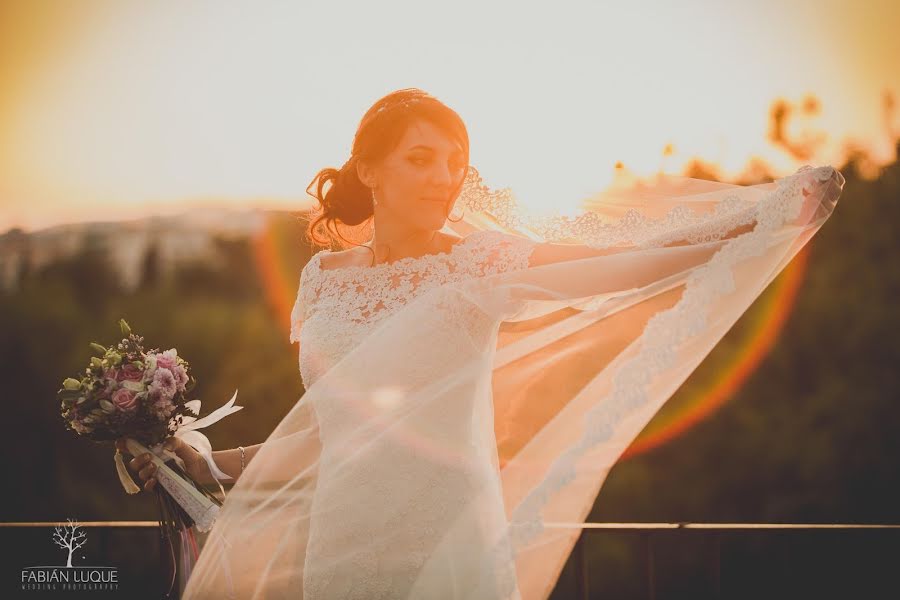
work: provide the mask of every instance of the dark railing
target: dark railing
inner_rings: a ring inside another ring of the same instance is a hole
[[[900,598],[900,581],[895,577],[897,560],[900,556],[900,524],[774,523],[644,523],[547,524],[551,527],[583,529],[565,569],[570,572],[569,582],[560,581],[551,599],[626,598],[713,598]],[[629,585],[591,585],[596,567],[603,559],[588,553],[593,538],[607,538],[597,544],[636,548],[636,567]],[[660,585],[661,567],[695,569],[694,574],[676,573]],[[732,552],[729,561],[723,561],[723,546],[727,542]]]
[[[635,598],[658,600],[662,598],[841,597],[865,598],[900,597],[900,582],[893,578],[900,553],[900,524],[698,523],[643,523],[549,523],[545,527],[583,530],[550,599]],[[134,545],[134,538],[143,538],[143,589],[152,598],[164,583],[160,571],[170,568],[169,548],[159,539],[157,521],[97,521],[77,523],[90,530],[91,555],[127,560],[121,548]],[[28,528],[54,529],[60,522],[0,522],[5,548],[28,547],[9,538],[25,533]],[[37,536],[46,549],[49,537]],[[132,540],[113,539],[123,535]],[[156,554],[160,562],[148,559]],[[27,562],[27,553],[22,553],[22,560]]]

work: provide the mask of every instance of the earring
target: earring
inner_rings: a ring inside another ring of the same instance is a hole
[[[461,214],[460,212],[459,218],[456,219],[450,218],[452,214],[448,215],[448,220],[452,222],[458,222],[462,220],[465,214],[465,205],[463,205],[463,210]],[[455,209],[456,205],[454,205]]]
[[[371,189],[372,195],[372,199],[373,207],[376,206],[377,206],[377,200],[375,196],[375,189],[373,186]]]

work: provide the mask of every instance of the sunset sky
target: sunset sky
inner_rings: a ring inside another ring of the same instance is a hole
[[[610,183],[618,160],[634,174],[677,173],[694,156],[719,164],[724,175],[737,175],[751,156],[760,156],[782,173],[800,165],[766,140],[770,106],[778,97],[798,106],[810,95],[818,98],[821,111],[791,124],[828,133],[812,164],[837,164],[846,139],[862,141],[880,161],[894,160],[882,105],[886,90],[900,100],[900,3],[895,0],[708,2],[553,2],[529,6],[520,2],[183,2],[4,0],[0,5],[0,233],[15,225],[29,230],[65,222],[119,219],[209,205],[299,208],[306,202],[305,189],[319,168],[344,164],[360,117],[376,99],[397,88],[419,86],[449,104],[467,122],[472,144],[471,160],[492,187],[511,187],[523,202],[539,207],[572,205]],[[667,143],[675,152],[663,158]]]

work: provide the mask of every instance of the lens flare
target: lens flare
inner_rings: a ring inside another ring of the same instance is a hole
[[[738,347],[728,358],[724,367],[697,392],[678,404],[678,408],[665,416],[660,415],[649,424],[621,456],[620,461],[629,459],[661,446],[686,433],[694,426],[709,417],[730,400],[758,367],[776,343],[794,307],[808,267],[809,255],[813,242],[809,242],[771,284],[771,291],[760,298],[761,306],[752,311],[754,322],[745,338],[740,340]]]

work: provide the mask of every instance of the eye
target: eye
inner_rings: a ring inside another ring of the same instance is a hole
[[[465,169],[465,161],[461,160],[456,160],[449,163],[450,168],[456,170],[461,170]],[[428,163],[430,160],[423,158],[410,158],[410,162],[418,166],[422,166]]]

